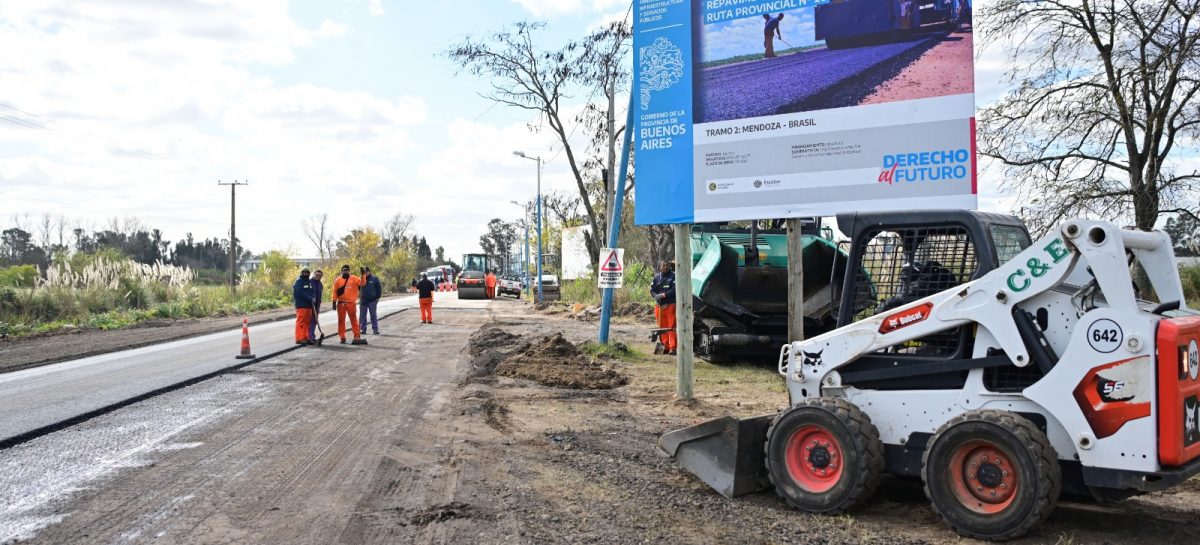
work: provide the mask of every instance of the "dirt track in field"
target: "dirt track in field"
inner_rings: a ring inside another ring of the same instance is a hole
[[[651,356],[635,363],[605,362],[630,380],[627,386],[595,390],[547,387],[531,381],[481,373],[471,376],[470,336],[484,325],[516,335],[498,345],[560,333],[573,343],[592,339],[596,324],[529,312],[519,302],[495,301],[485,310],[435,311],[436,325],[418,325],[415,311],[400,312],[368,347],[333,346],[299,351],[135,405],[13,448],[0,455],[0,490],[25,491],[19,498],[0,491],[0,543],[8,521],[22,520],[32,543],[685,543],[974,543],[954,536],[932,513],[917,483],[887,479],[875,499],[847,516],[827,517],[795,513],[769,491],[733,500],[722,498],[655,449],[660,433],[724,414],[768,414],[787,401],[777,376],[767,370],[698,367],[697,400],[683,405],[672,400],[674,370],[670,358]],[[1102,507],[1083,504],[1062,504],[1045,528],[1018,543],[1185,543],[1200,538],[1200,483],[1192,482],[1174,491]],[[617,324],[613,338],[648,353],[644,325]]]

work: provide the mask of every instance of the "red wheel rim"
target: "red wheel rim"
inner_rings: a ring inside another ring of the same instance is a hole
[[[1020,484],[1015,465],[1010,455],[996,444],[982,440],[976,440],[959,445],[954,451],[948,469],[953,492],[960,504],[974,512],[984,514],[996,514],[1002,512],[1012,504],[1016,497]]]
[[[844,451],[836,437],[825,428],[814,424],[810,424],[801,427],[792,433],[787,442],[785,454],[787,470],[792,480],[804,490],[811,493],[823,493],[833,488],[839,482],[844,470]]]

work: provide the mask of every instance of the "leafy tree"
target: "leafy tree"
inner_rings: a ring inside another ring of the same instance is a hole
[[[511,260],[512,248],[517,239],[516,228],[513,223],[505,222],[497,217],[489,221],[487,234],[480,236],[480,248],[489,256],[491,263],[500,263],[503,270],[508,271]]]
[[[379,276],[385,286],[391,286],[398,291],[405,289],[410,285],[412,279],[418,276],[418,269],[416,256],[408,247],[395,248],[385,259],[379,269]]]
[[[996,0],[981,12],[986,41],[992,46],[1005,47],[1009,60],[1006,69],[1012,91],[981,112],[981,152],[1001,162],[1008,172],[1006,186],[1015,192],[1023,204],[1018,211],[1039,232],[1070,216],[1091,215],[1106,218],[1131,217],[1138,228],[1153,229],[1161,213],[1182,208],[1196,188],[1200,173],[1183,168],[1178,156],[1200,136],[1200,0],[1087,0],[1080,2],[1031,2],[1027,0]]]
[[[288,254],[280,250],[271,250],[262,255],[262,267],[270,283],[273,287],[280,288],[287,286],[298,273],[298,268],[294,261],[292,261]]]
[[[436,263],[441,264],[445,263],[445,251],[442,246],[438,246],[435,250],[435,259]]]
[[[416,253],[417,257],[425,262],[429,262],[432,261],[432,252],[427,242],[425,237],[421,236],[416,246]]]
[[[46,251],[33,243],[31,234],[25,230],[15,227],[0,232],[0,260],[9,265],[32,265],[44,269],[48,264]]]
[[[1200,254],[1200,220],[1189,214],[1180,214],[1168,219],[1163,230],[1171,237],[1176,255],[1187,256],[1194,256]]]
[[[368,266],[375,270],[383,261],[385,255],[382,245],[382,238],[377,231],[369,227],[365,227],[353,230],[339,241],[336,254],[338,258],[349,263],[356,272],[358,267]]]

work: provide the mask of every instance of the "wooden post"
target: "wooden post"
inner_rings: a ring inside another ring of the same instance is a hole
[[[804,340],[803,323],[804,325],[803,254],[803,238],[801,232],[801,219],[792,218],[787,220],[788,282],[788,335],[789,343]]]
[[[676,272],[676,327],[678,340],[677,355],[677,400],[693,400],[693,310],[692,287],[692,257],[690,233],[690,224],[675,224],[674,229]]]

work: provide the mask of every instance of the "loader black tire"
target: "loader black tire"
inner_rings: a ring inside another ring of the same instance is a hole
[[[866,414],[853,404],[841,398],[818,398],[806,400],[779,413],[768,430],[765,454],[770,481],[779,495],[794,508],[811,513],[836,514],[847,511],[871,498],[878,486],[884,469],[883,447],[877,429]]]
[[[1044,433],[1028,420],[1014,413],[992,410],[969,411],[950,420],[937,431],[923,456],[922,475],[925,493],[936,511],[949,526],[961,535],[984,540],[1003,541],[1017,538],[1040,526],[1054,510],[1061,491],[1061,472],[1055,451]]]

